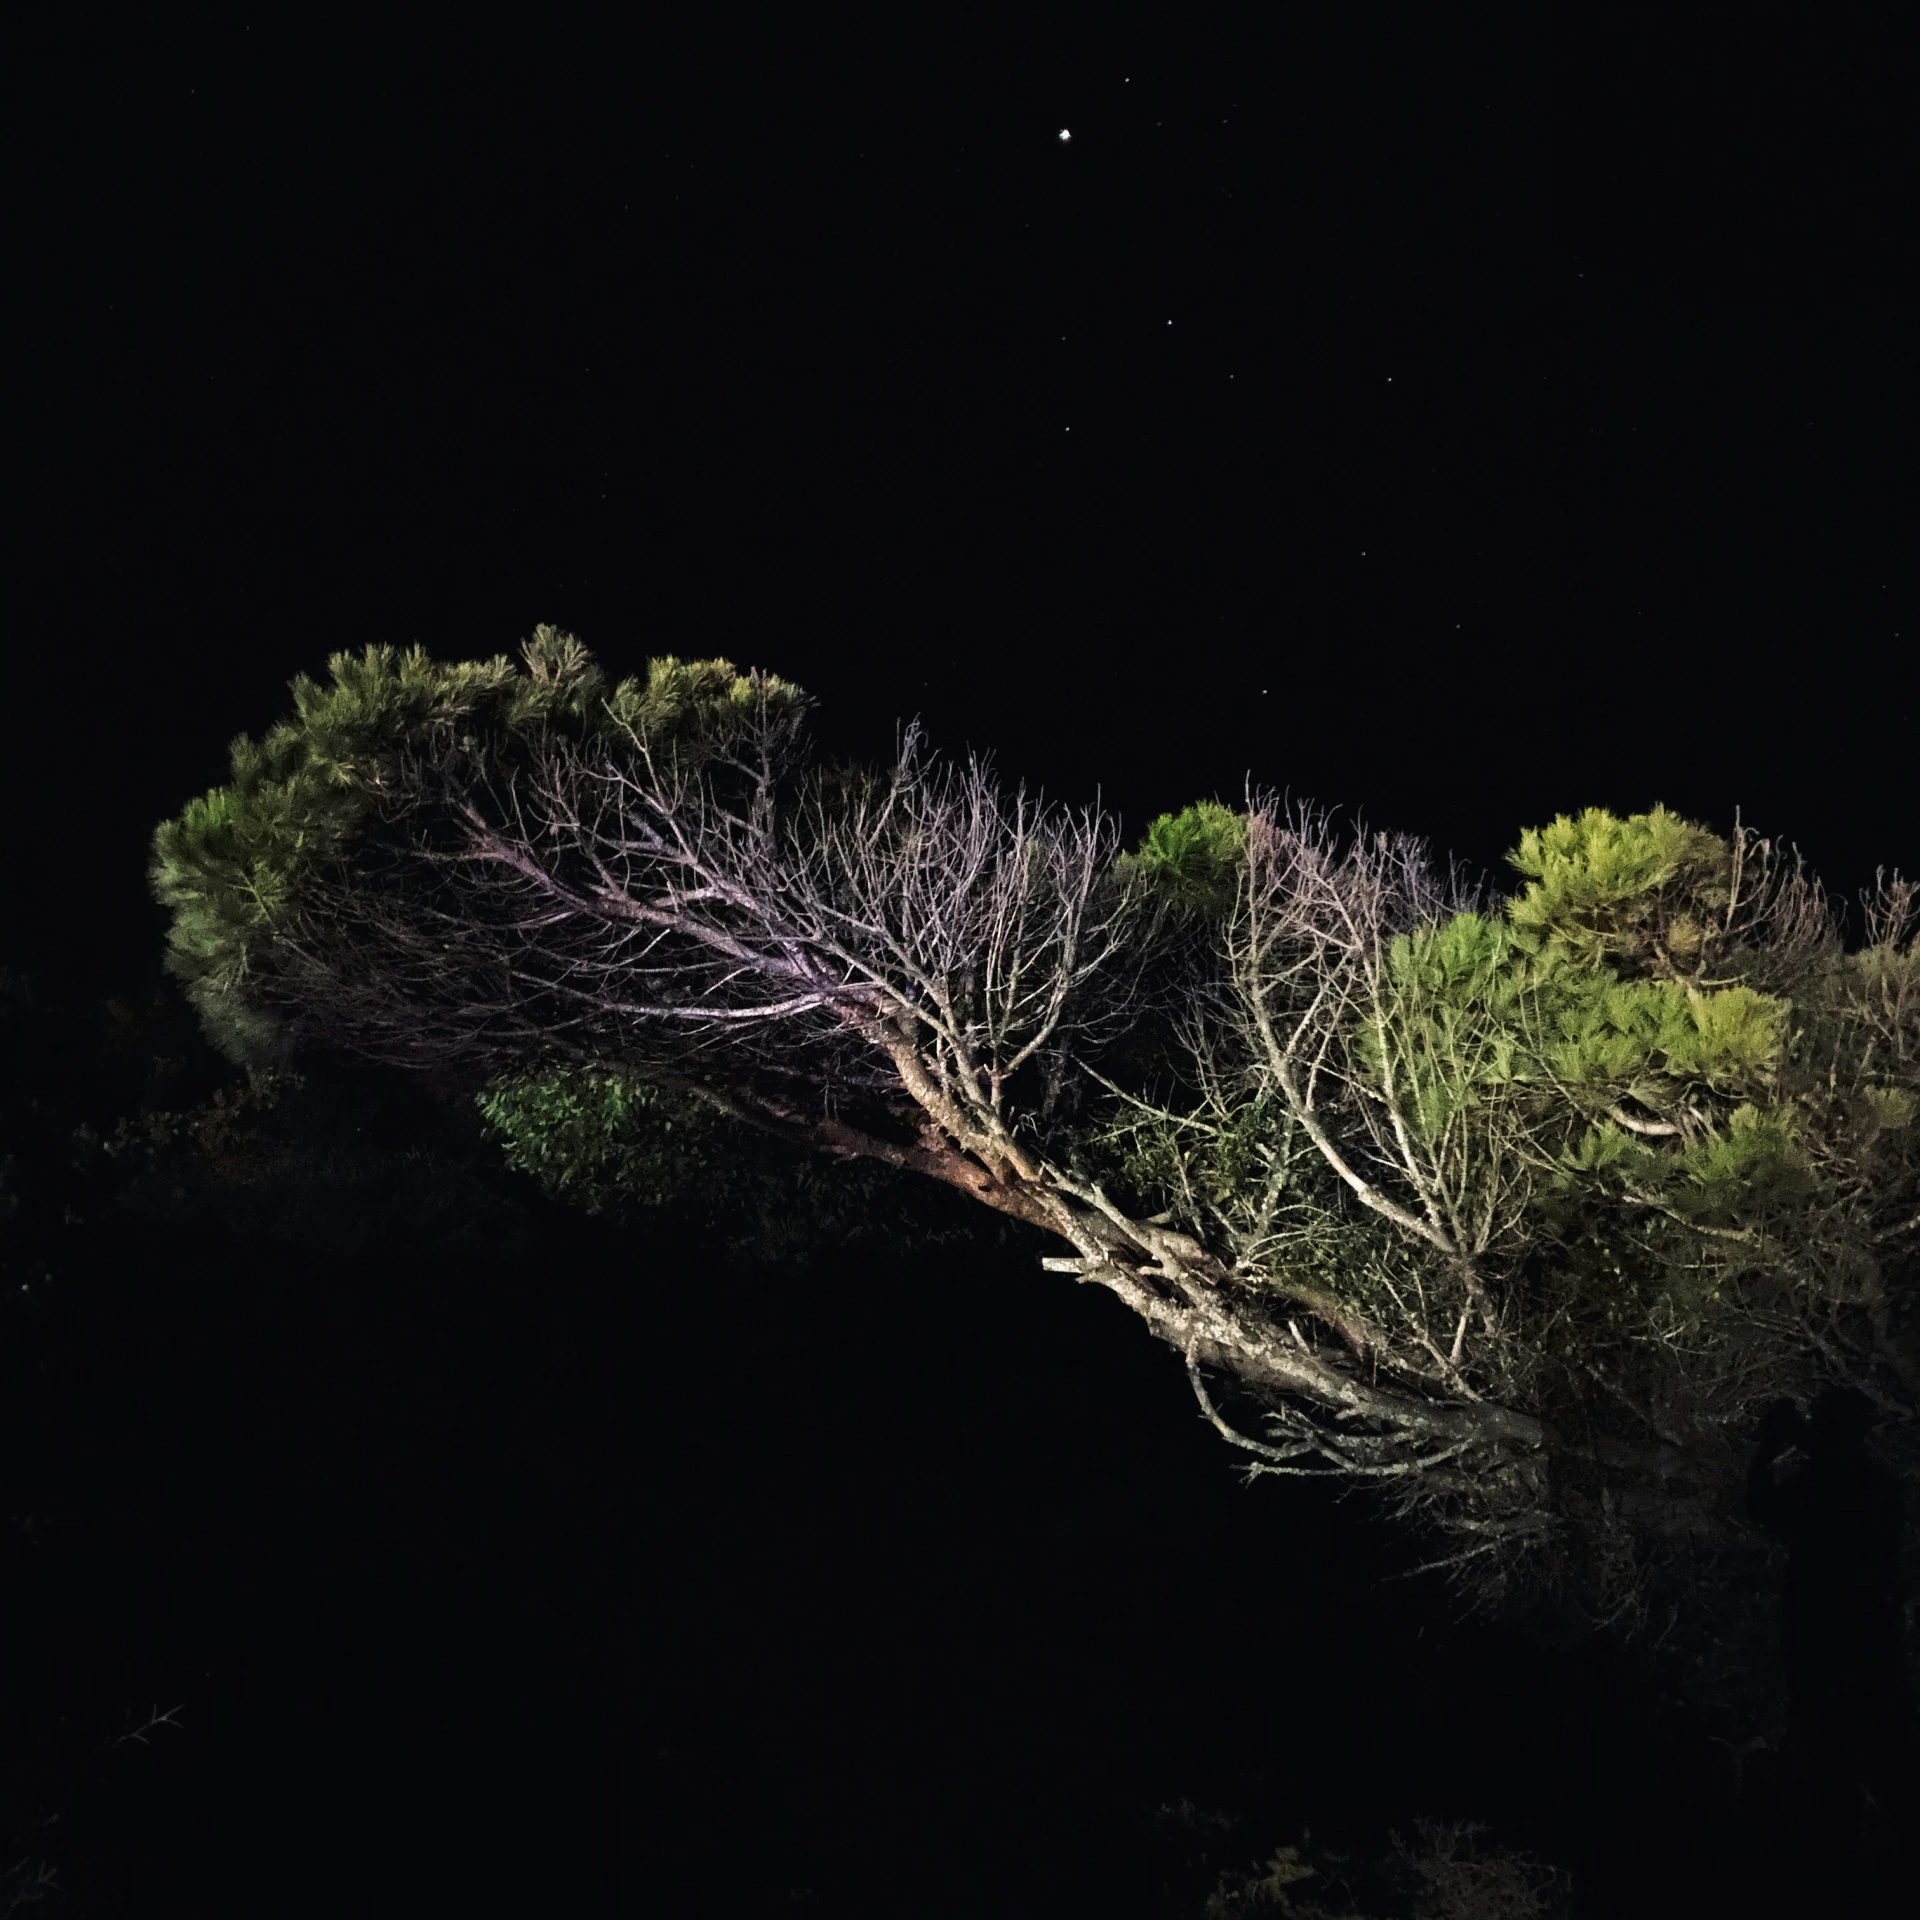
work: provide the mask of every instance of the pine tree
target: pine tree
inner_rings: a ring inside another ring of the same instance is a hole
[[[1760,1405],[1841,1378],[1869,1393],[1904,1459],[1917,1399],[1912,1244],[1920,1229],[1920,966],[1911,888],[1883,881],[1852,951],[1819,884],[1779,845],[1670,814],[1571,813],[1519,837],[1510,896],[1465,887],[1412,840],[1359,831],[1259,792],[1165,816],[1123,853],[1112,820],[1004,790],[983,764],[942,762],[910,728],[891,767],[810,767],[798,688],[724,663],[664,661],[613,687],[576,640],[543,627],[518,668],[375,649],[333,658],[330,686],[295,680],[293,718],[232,750],[232,778],[157,831],[152,884],[173,915],[168,962],[223,1050],[262,1074],[314,1048],[388,1063],[473,1098],[505,1157],[572,1202],[619,1212],[699,1191],[719,1214],[851,1222],[926,1178],[1052,1245],[1046,1267],[1112,1290],[1184,1356],[1199,1404],[1253,1473],[1324,1474],[1378,1490],[1483,1591],[1546,1580],[1632,1617],[1660,1564],[1741,1546],[1739,1447]],[[835,1170],[824,1183],[797,1176],[795,1148]]]

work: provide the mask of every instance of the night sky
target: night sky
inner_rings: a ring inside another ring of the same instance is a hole
[[[481,9],[438,31],[328,9],[295,24],[212,7],[114,22],[33,9],[6,29],[7,863],[6,958],[85,994],[157,979],[162,920],[143,890],[147,839],[334,649],[417,641],[446,658],[510,653],[540,620],[571,628],[619,675],[666,651],[770,668],[812,691],[831,748],[884,756],[900,720],[1126,822],[1255,781],[1353,810],[1493,869],[1522,827],[1582,806],[1671,807],[1788,836],[1843,891],[1920,857],[1912,768],[1920,372],[1911,269],[1916,49],[1893,9],[1749,10],[1736,34],[1679,36],[1669,8],[1239,9],[1141,27],[1118,9],[643,8],[618,25],[525,28]],[[1121,1817],[1231,1754],[1328,1819],[1482,1796],[1532,1844],[1602,1854],[1612,1803],[1577,1814],[1603,1735],[1543,1723],[1554,1687],[1508,1647],[1471,1708],[1411,1602],[1367,1640],[1381,1545],[1359,1522],[1236,1487],[1167,1357],[1098,1301],[1051,1291],[1015,1349],[950,1309],[964,1283],[1026,1302],[1028,1266],[968,1282],[849,1270],[805,1310],[768,1280],[727,1286],[728,1364],[660,1354],[648,1287],[698,1354],[697,1280],[659,1246],[597,1293],[631,1248],[558,1224],[547,1257],[462,1296],[428,1258],[229,1297],[215,1278],[161,1290],[224,1386],[184,1439],[157,1395],[125,1438],[194,1475],[261,1447],[288,1489],[154,1500],[203,1529],[104,1641],[211,1675],[193,1758],[133,1822],[204,1911],[292,1911],[321,1882],[359,1911],[555,1874],[552,1912],[1132,1913]],[[1379,1653],[1364,1714],[1328,1714],[1326,1667]],[[874,1302],[936,1361],[904,1375],[871,1342]],[[122,1354],[89,1374],[102,1422],[141,1370]],[[340,1362],[328,1384],[295,1365],[309,1336]]]

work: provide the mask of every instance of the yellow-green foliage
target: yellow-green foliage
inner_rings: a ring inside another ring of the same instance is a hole
[[[1621,819],[1598,807],[1525,832],[1509,861],[1530,884],[1507,906],[1506,917],[1517,942],[1528,952],[1585,963],[1642,961],[1657,953],[1678,966],[1691,966],[1730,895],[1731,849],[1720,837],[1659,807]]]
[[[1691,1139],[1654,1142],[1610,1123],[1588,1126],[1562,1157],[1567,1175],[1614,1175],[1636,1192],[1655,1194],[1678,1210],[1704,1218],[1724,1215],[1749,1200],[1803,1190],[1807,1176],[1791,1115],[1742,1102],[1718,1126]]]
[[[1460,1114],[1536,1072],[1528,1053],[1528,995],[1534,972],[1503,919],[1467,912],[1397,937],[1388,947],[1382,1025],[1366,1024],[1354,1036],[1361,1056],[1377,1080],[1391,1079],[1405,1120],[1426,1141],[1437,1141]]]
[[[1784,1192],[1803,1180],[1803,1156],[1779,1084],[1792,1011],[1786,1001],[1743,982],[1701,978],[1730,901],[1732,850],[1721,837],[1660,807],[1622,819],[1597,808],[1524,833],[1511,861],[1527,884],[1497,911],[1466,911],[1404,932],[1389,943],[1376,1004],[1348,1035],[1364,1073],[1390,1095],[1412,1135],[1430,1146],[1451,1138],[1469,1158],[1492,1149],[1484,1132],[1500,1107],[1533,1150],[1559,1162],[1562,1188],[1620,1182],[1681,1212],[1721,1216],[1746,1196]],[[1131,1123],[1110,1142],[1133,1189],[1202,1210],[1259,1181],[1276,1137],[1274,1117],[1252,1104],[1227,1124],[1176,1137]],[[1156,819],[1122,870],[1149,878],[1182,904],[1214,913],[1230,910],[1246,846],[1246,819],[1211,801]],[[1888,1097],[1867,1114],[1880,1127],[1899,1124],[1899,1100]],[[1640,1131],[1619,1121],[1622,1108],[1637,1108]]]
[[[1236,891],[1247,839],[1247,820],[1216,801],[1201,801],[1178,812],[1161,815],[1151,823],[1139,847],[1119,862],[1122,875],[1137,876],[1163,888],[1177,904],[1204,912],[1221,913],[1231,906]]]
[[[531,1176],[553,1200],[625,1223],[665,1209],[721,1237],[735,1257],[799,1260],[876,1238],[900,1247],[958,1242],[977,1229],[970,1210],[956,1200],[948,1208],[920,1191],[917,1179],[869,1161],[834,1161],[799,1151],[739,1123],[706,1101],[611,1067],[546,1067],[502,1077],[475,1100],[487,1132],[511,1168]]]
[[[1847,963],[1855,988],[1873,1003],[1891,1012],[1920,1011],[1920,947],[1878,942],[1850,956]]]
[[[171,915],[166,963],[200,1013],[212,1042],[241,1065],[265,1065],[280,1056],[278,1021],[246,995],[259,944],[297,900],[302,880],[318,866],[347,858],[393,783],[403,749],[435,744],[482,756],[545,730],[598,739],[608,746],[703,759],[743,732],[766,706],[783,724],[796,727],[808,702],[799,689],[784,681],[740,673],[727,661],[652,660],[646,676],[612,685],[576,638],[544,625],[523,645],[524,672],[503,655],[486,661],[439,663],[419,647],[368,646],[363,655],[334,654],[325,685],[302,673],[291,682],[295,712],[256,742],[243,734],[231,744],[231,778],[156,829],[149,872],[153,894]]]
[[[1783,1040],[1786,1006],[1779,1000],[1739,984],[1704,992],[1673,980],[1618,981],[1601,969],[1589,973],[1566,970],[1545,977],[1538,995],[1540,1057],[1553,1076],[1570,1089],[1618,1089],[1662,1111],[1695,1086],[1726,1092],[1767,1083],[1774,1074]]]
[[[1567,1130],[1562,1165],[1568,1177],[1628,1179],[1702,1212],[1721,1212],[1743,1193],[1787,1184],[1799,1162],[1789,1118],[1772,1101],[1789,1026],[1786,1002],[1741,983],[1703,987],[1676,965],[1700,952],[1712,914],[1725,912],[1730,851],[1715,835],[1658,809],[1622,820],[1597,809],[1526,834],[1512,861],[1531,883],[1497,915],[1468,912],[1396,937],[1388,951],[1381,1020],[1355,1037],[1370,1074],[1391,1082],[1403,1117],[1417,1137],[1437,1142],[1458,1119],[1495,1101],[1526,1098],[1535,1139],[1542,1113],[1557,1109]],[[1636,1132],[1606,1116],[1624,1101],[1639,1106],[1648,1125],[1684,1114],[1685,1128],[1669,1137]]]
[[[1766,1111],[1749,1102],[1735,1107],[1722,1126],[1680,1150],[1674,1157],[1668,1191],[1683,1210],[1709,1215],[1724,1214],[1748,1199],[1801,1190],[1808,1180],[1791,1115],[1781,1110]]]

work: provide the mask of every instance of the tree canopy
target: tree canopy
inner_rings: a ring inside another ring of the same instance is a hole
[[[1258,789],[1162,817],[1129,852],[1109,814],[1054,805],[903,732],[890,765],[826,766],[810,757],[800,689],[723,661],[663,661],[613,686],[576,639],[541,627],[522,658],[451,665],[381,647],[333,657],[330,684],[294,680],[294,717],[233,747],[231,778],[156,831],[151,883],[172,916],[168,963],[227,1056],[268,1077],[311,1049],[387,1063],[476,1102],[509,1160],[584,1204],[647,1203],[691,1185],[752,1188],[755,1139],[942,1186],[1020,1225],[1047,1270],[1110,1289],[1184,1357],[1198,1402],[1252,1473],[1327,1475],[1383,1493],[1479,1591],[1551,1579],[1631,1618],[1659,1556],[1741,1539],[1741,1452],[1760,1406],[1838,1380],[1868,1395],[1904,1463],[1916,1408],[1913,1241],[1920,1232],[1920,968],[1912,887],[1883,878],[1851,943],[1837,908],[1788,847],[1651,810],[1573,812],[1519,835],[1511,893],[1471,884],[1414,838],[1371,831]]]

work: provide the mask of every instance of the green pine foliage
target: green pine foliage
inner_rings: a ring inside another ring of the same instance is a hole
[[[1792,1159],[1791,1127],[1774,1103],[1791,1010],[1784,1000],[1743,983],[1704,985],[1677,963],[1702,959],[1713,914],[1725,912],[1730,851],[1719,838],[1660,809],[1623,820],[1596,809],[1525,834],[1512,861],[1531,883],[1493,915],[1470,911],[1396,937],[1387,955],[1387,1019],[1357,1037],[1361,1056],[1380,1080],[1402,1079],[1404,1115],[1422,1139],[1438,1142],[1461,1116],[1522,1097],[1536,1117],[1550,1097],[1571,1133],[1560,1167],[1572,1176],[1625,1174],[1729,1200],[1744,1168],[1756,1180],[1778,1176]],[[1678,1132],[1638,1133],[1615,1118],[1623,1107],[1637,1109],[1646,1124]]]
[[[1535,972],[1502,919],[1465,911],[1440,924],[1414,929],[1391,942],[1385,955],[1383,1019],[1358,1031],[1355,1045],[1368,1072],[1395,1080],[1406,1119],[1421,1139],[1435,1143],[1464,1118],[1540,1074],[1529,1045]]]
[[[1598,807],[1525,832],[1508,860],[1530,884],[1506,907],[1507,922],[1524,950],[1580,963],[1641,963],[1653,954],[1685,966],[1699,953],[1714,915],[1725,910],[1730,894],[1732,851],[1723,838],[1658,806],[1650,812],[1621,819]]]
[[[439,663],[421,649],[380,646],[332,655],[326,684],[302,674],[290,682],[295,711],[257,742],[242,734],[230,746],[230,778],[156,829],[149,870],[151,890],[171,916],[166,965],[200,1015],[209,1038],[230,1060],[254,1070],[283,1066],[288,1058],[281,1021],[246,992],[262,938],[294,908],[309,874],[347,862],[380,806],[402,752],[451,743],[505,755],[518,739],[542,730],[595,741],[616,752],[646,750],[696,764],[724,751],[766,702],[796,731],[809,702],[797,686],[768,676],[742,673],[725,660],[654,659],[645,676],[612,684],[575,637],[542,625],[523,646],[524,669],[503,655],[484,661]]]
[[[1541,1198],[1552,1215],[1626,1196],[1705,1222],[1729,1219],[1744,1205],[1804,1192],[1808,1178],[1798,1125],[1780,1081],[1793,1010],[1785,1000],[1739,980],[1701,979],[1730,897],[1731,847],[1707,829],[1658,808],[1623,819],[1596,808],[1524,834],[1511,860],[1528,884],[1494,909],[1464,911],[1396,935],[1385,952],[1375,1014],[1350,1034],[1354,1058],[1372,1085],[1389,1088],[1412,1136],[1430,1150],[1486,1156],[1498,1135],[1523,1136],[1541,1160]],[[1196,1224],[1264,1182],[1311,1201],[1291,1210],[1294,1264],[1310,1254],[1318,1283],[1352,1299],[1368,1264],[1372,1230],[1329,1188],[1313,1154],[1256,1098],[1190,1133],[1128,1113],[1101,1143],[1127,1190]],[[1244,818],[1208,801],[1156,820],[1125,865],[1182,904],[1215,919],[1231,910],[1247,830]],[[1907,1096],[1887,1091],[1870,1110],[1875,1124],[1900,1124]]]
[[[724,1134],[738,1132],[712,1107],[612,1070],[536,1071],[499,1081],[476,1097],[476,1105],[509,1166],[535,1179],[552,1197],[596,1216],[628,1207],[655,1208],[671,1205],[699,1189],[716,1205],[732,1198],[741,1178],[737,1157],[715,1150]]]
[[[1416,1137],[1435,1147],[1461,1126],[1487,1125],[1502,1105],[1524,1107],[1535,1133],[1542,1113],[1557,1109],[1561,1123],[1560,1179],[1632,1180],[1705,1214],[1724,1213],[1745,1191],[1789,1189],[1798,1179],[1793,1123],[1779,1106],[1777,1083],[1792,1010],[1782,998],[1741,982],[1701,982],[1698,973],[1729,900],[1730,846],[1720,837],[1659,807],[1624,819],[1597,808],[1524,833],[1511,861],[1529,884],[1494,911],[1465,911],[1396,936],[1386,952],[1379,1019],[1353,1033],[1356,1056],[1376,1083],[1394,1085],[1401,1113]],[[1230,910],[1245,843],[1246,820],[1212,801],[1157,818],[1125,866],[1211,918]],[[1251,1109],[1192,1152],[1129,1131],[1124,1169],[1136,1190],[1178,1202],[1168,1175],[1177,1160],[1187,1181],[1218,1189],[1251,1165],[1246,1145],[1268,1122]],[[1685,1118],[1683,1133],[1640,1136],[1607,1116],[1625,1105],[1655,1126]]]
[[[826,1161],[756,1131],[694,1095],[605,1068],[544,1068],[502,1078],[476,1097],[476,1107],[488,1136],[509,1167],[532,1178],[551,1199],[622,1224],[672,1218],[720,1241],[735,1259],[803,1262],[835,1248],[878,1241],[900,1248],[984,1240],[994,1231],[966,1203],[874,1161]]]
[[[1836,1148],[1905,1153],[1920,1088],[1868,1079],[1839,1116],[1821,1106],[1808,1063],[1818,1048],[1833,1049],[1844,1000],[1894,1007],[1920,1037],[1920,965],[1888,948],[1835,958],[1835,988],[1792,1000],[1737,976],[1747,958],[1721,937],[1732,897],[1730,844],[1659,807],[1623,820],[1597,808],[1524,834],[1512,862],[1527,884],[1511,899],[1409,928],[1387,944],[1371,1008],[1352,1019],[1345,1043],[1364,1083],[1389,1094],[1414,1144],[1465,1183],[1516,1178],[1502,1164],[1528,1161],[1530,1271],[1556,1271],[1574,1322],[1696,1333],[1718,1309],[1741,1262],[1759,1259],[1770,1219],[1814,1194]],[[1171,1103],[1123,1108],[1095,1144],[1097,1158],[1144,1210],[1161,1209],[1190,1229],[1261,1217],[1264,1240],[1289,1273],[1365,1311],[1385,1249],[1379,1222],[1354,1205],[1276,1104],[1252,1094],[1237,1102],[1216,1083],[1206,1113],[1182,1120],[1177,1073]],[[1220,914],[1232,911],[1231,865],[1245,823],[1210,805],[1161,818],[1131,859],[1134,869]],[[1703,1258],[1699,1233],[1730,1238]]]
[[[1160,889],[1169,902],[1195,911],[1216,916],[1231,906],[1237,887],[1247,839],[1247,818],[1210,799],[1154,819],[1136,850],[1118,862],[1121,877],[1136,877]]]

